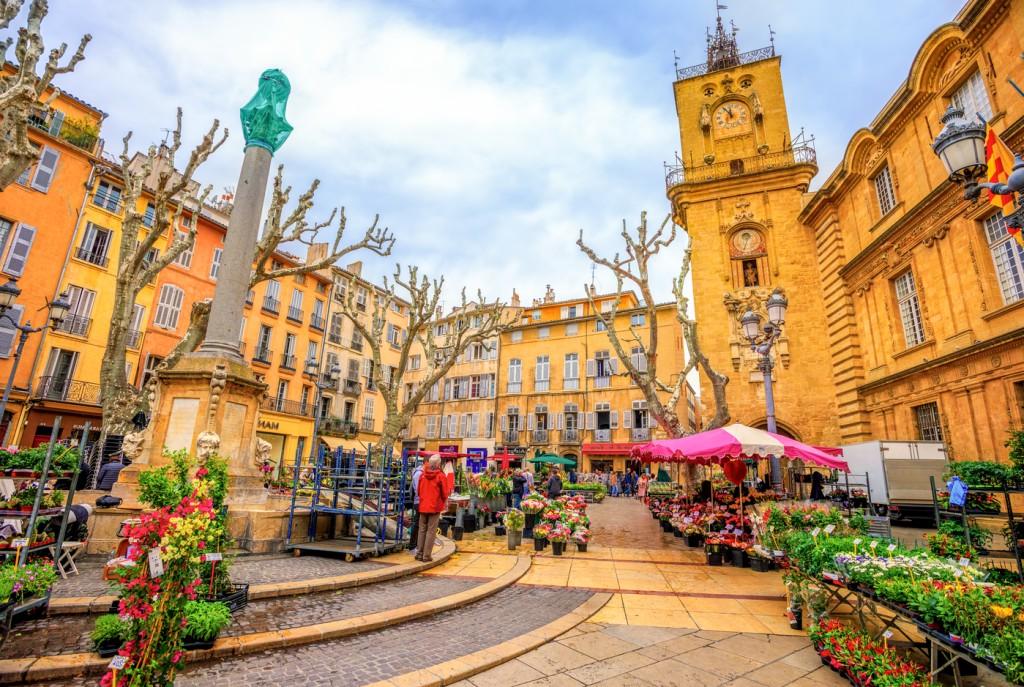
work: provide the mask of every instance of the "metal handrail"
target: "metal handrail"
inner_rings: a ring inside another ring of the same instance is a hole
[[[109,259],[105,253],[101,254],[93,250],[80,246],[75,250],[75,257],[80,260],[105,268],[106,268],[109,262]]]
[[[279,312],[280,307],[280,303],[278,300],[268,297],[264,297],[262,305],[262,309],[266,310],[275,314]]]
[[[91,318],[68,314],[54,329],[62,333],[85,337],[88,335],[92,320]]]
[[[287,313],[287,318],[300,322],[303,320],[303,313],[302,309],[294,306],[289,306]]]
[[[670,189],[681,184],[703,182],[725,178],[750,175],[801,164],[816,164],[816,152],[814,146],[808,143],[799,145],[777,152],[696,166],[676,165],[665,165],[665,173],[666,187]]]
[[[101,401],[101,388],[99,384],[85,382],[69,378],[48,376],[40,378],[36,390],[37,396],[47,399],[83,403],[94,405],[99,405]]]
[[[738,55],[738,63],[729,65],[724,67],[714,67],[707,62],[691,66],[676,69],[676,74],[677,80],[681,80],[703,75],[723,69],[728,69],[740,65],[744,65],[770,58],[775,56],[774,45],[760,48]]]

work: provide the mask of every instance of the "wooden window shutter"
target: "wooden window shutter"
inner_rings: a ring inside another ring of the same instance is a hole
[[[532,431],[535,427],[535,416],[532,412],[527,415],[527,429]]]
[[[617,357],[611,357],[609,360],[610,374],[614,375],[618,373],[618,362],[619,362]]]
[[[618,429],[618,412],[613,410],[609,412],[610,418],[610,429]]]
[[[36,228],[23,224],[19,224],[7,256],[3,271],[10,275],[19,277],[23,274],[36,232]]]
[[[632,418],[633,414],[631,410],[627,409],[623,411],[623,428],[632,428]]]
[[[557,416],[557,428],[558,430],[562,430],[564,426],[564,414],[562,413],[558,413]]]
[[[508,415],[501,415],[500,422],[500,427],[502,432],[507,431],[508,427]]]
[[[596,413],[593,412],[585,413],[586,427],[587,430],[593,430],[596,426]]]
[[[596,361],[593,359],[586,359],[586,377],[591,378],[596,377],[597,371]]]
[[[33,178],[31,184],[32,188],[42,192],[47,192],[52,184],[60,154],[57,150],[44,146]]]

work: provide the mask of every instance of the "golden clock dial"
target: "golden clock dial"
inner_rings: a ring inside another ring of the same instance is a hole
[[[713,118],[715,127],[718,132],[723,135],[728,135],[746,132],[749,128],[750,120],[750,115],[749,110],[745,104],[737,102],[729,102],[723,104],[716,109]]]

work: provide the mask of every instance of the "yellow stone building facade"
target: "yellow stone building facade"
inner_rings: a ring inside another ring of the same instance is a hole
[[[728,399],[733,421],[765,427],[764,380],[738,322],[747,309],[759,311],[766,321],[764,302],[773,290],[782,290],[790,301],[783,337],[776,343],[775,391],[777,420],[780,431],[812,443],[833,443],[838,437],[830,351],[821,326],[825,318],[814,236],[797,222],[809,184],[817,169],[813,147],[791,137],[781,73],[781,57],[770,47],[739,55],[734,34],[726,33],[719,18],[716,34],[709,44],[707,61],[678,71],[674,91],[683,151],[678,164],[667,169],[667,192],[675,222],[685,227],[692,239],[694,258],[691,271],[700,345],[716,370],[729,376]],[[714,403],[708,379],[701,375],[703,402]]]
[[[905,79],[872,122],[854,134],[840,164],[808,202],[799,218],[814,241],[826,303],[826,328],[836,389],[840,440],[845,443],[872,438],[944,440],[950,455],[958,459],[1005,459],[1007,431],[1024,423],[1024,251],[1011,240],[994,206],[964,200],[961,189],[950,181],[930,145],[943,126],[938,120],[951,103],[963,108],[969,118],[980,112],[1015,152],[1024,149],[1024,100],[1007,81],[1024,82],[1021,32],[1024,3],[1018,0],[970,1],[952,21],[937,28],[922,44]]]

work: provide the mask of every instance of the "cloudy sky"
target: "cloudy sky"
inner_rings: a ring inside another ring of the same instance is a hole
[[[296,131],[277,156],[296,188],[321,178],[320,208],[345,204],[354,234],[378,212],[399,239],[392,259],[363,256],[371,276],[391,270],[394,261],[412,262],[449,282],[449,306],[462,285],[508,299],[514,286],[528,301],[550,283],[560,298],[581,294],[591,268],[573,244],[579,229],[602,250],[615,251],[623,217],[633,226],[644,208],[656,223],[667,213],[662,166],[679,148],[672,93],[674,50],[682,67],[703,61],[705,27],[714,21],[714,0],[376,0],[143,0],[53,0],[44,33],[49,44],[92,32],[87,61],[59,84],[110,114],[102,135],[115,152],[128,129],[139,146],[161,141],[178,105],[185,109],[187,141],[196,141],[215,116],[230,127],[231,139],[198,176],[218,189],[235,185],[242,152],[237,110],[253,94],[259,73],[271,65],[285,70],[293,86],[287,114]],[[793,134],[803,129],[816,136],[822,180],[834,168],[852,132],[869,122],[904,78],[921,40],[960,9],[962,0],[863,0],[859,2],[725,0],[724,16],[738,24],[741,51],[767,45],[771,23],[781,55]],[[681,241],[661,259],[656,278],[664,298],[683,246]],[[614,286],[611,279],[597,272],[598,289]]]

